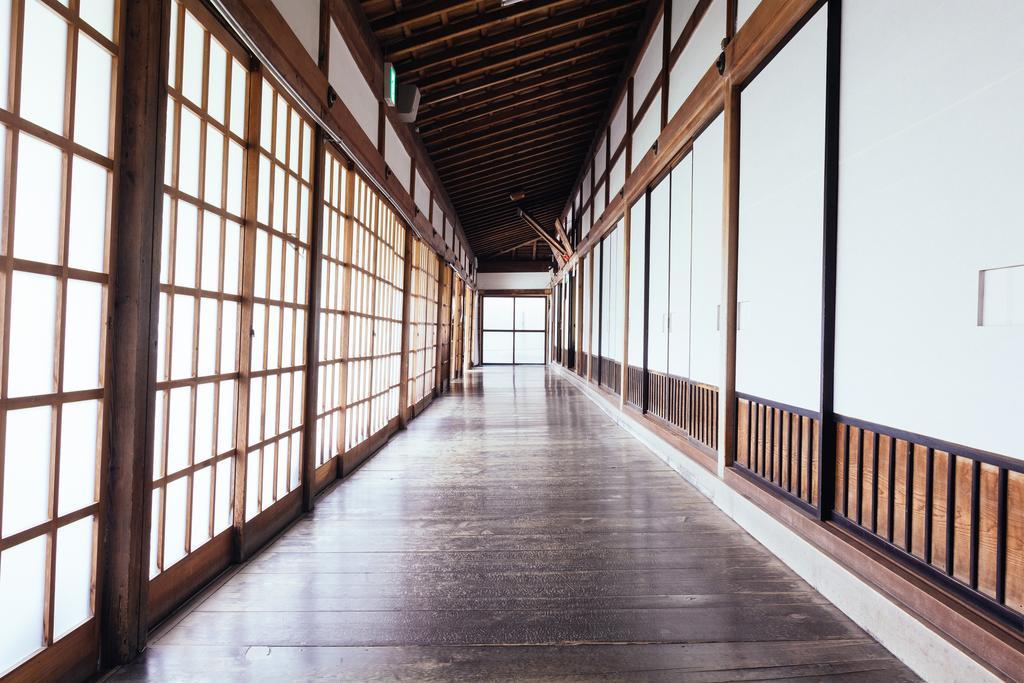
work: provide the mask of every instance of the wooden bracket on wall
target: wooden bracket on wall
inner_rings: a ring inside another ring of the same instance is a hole
[[[547,232],[537,220],[525,209],[517,203],[516,206],[519,216],[543,239],[547,242],[559,263],[560,268],[564,266],[571,256],[571,249],[569,250]]]

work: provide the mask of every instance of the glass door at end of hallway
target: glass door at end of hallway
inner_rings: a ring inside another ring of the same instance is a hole
[[[546,344],[546,299],[542,296],[496,296],[484,295],[482,310],[482,364],[544,364]]]

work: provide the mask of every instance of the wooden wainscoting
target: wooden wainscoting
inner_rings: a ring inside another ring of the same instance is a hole
[[[820,430],[820,416],[816,413],[743,394],[736,393],[738,403],[735,465],[740,471],[770,485],[807,511],[815,514],[818,503],[818,461]]]
[[[1024,629],[1024,462],[845,417],[836,416],[836,475],[833,520],[845,528],[870,539],[885,551],[923,571],[926,576],[1016,628]]]
[[[648,371],[648,401],[647,412],[680,429],[688,436],[712,450],[717,450],[719,441],[718,428],[718,390],[716,386],[701,383],[680,377],[656,372]]]
[[[638,408],[643,409],[644,373],[643,369],[631,365],[627,367],[627,385],[626,400],[628,404]]]
[[[600,367],[599,384],[607,388],[616,395],[621,393],[621,366],[619,362],[605,357],[599,357]]]
[[[576,371],[581,377],[586,377],[588,373],[590,357],[588,353],[580,352],[578,355],[578,361]]]

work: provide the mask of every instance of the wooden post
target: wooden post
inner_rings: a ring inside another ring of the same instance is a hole
[[[405,258],[403,264],[403,294],[401,340],[399,399],[399,425],[402,430],[407,426],[410,418],[410,413],[408,405],[409,364],[411,297],[412,253],[414,244],[414,240],[411,226],[405,230]]]
[[[735,385],[736,375],[737,296],[738,216],[739,192],[739,135],[740,97],[738,87],[729,82],[726,90],[724,112],[725,139],[724,144],[724,175],[722,253],[722,283],[721,304],[722,310],[719,316],[722,372],[718,411],[718,475],[724,476],[725,469],[731,466],[735,458],[735,443],[733,438],[737,422],[737,406]]]
[[[147,614],[150,541],[157,326],[159,318],[159,285],[166,99],[165,82],[170,2],[163,0],[126,3],[122,58],[120,62],[122,90],[118,184],[115,212],[117,239],[114,254],[114,308],[111,325],[112,365],[109,378],[109,446],[104,534],[101,554],[99,602],[101,661],[104,668],[127,662],[144,649],[148,628]]]
[[[233,559],[237,563],[246,560],[245,545],[248,431],[250,404],[249,397],[253,327],[253,307],[257,227],[256,222],[258,194],[259,156],[259,140],[261,121],[261,99],[262,77],[258,62],[254,61],[249,76],[247,135],[250,142],[245,159],[242,253],[242,303],[240,307],[239,342],[238,353],[239,379],[238,383],[235,440],[236,451],[234,472],[233,525],[234,532]]]
[[[305,372],[305,389],[303,411],[303,443],[301,468],[302,510],[308,512],[313,510],[315,493],[317,414],[319,375],[318,359],[319,355],[321,254],[322,250],[324,184],[326,180],[324,172],[324,133],[317,125],[315,129],[313,149],[312,202],[308,266],[308,311],[306,317]]]

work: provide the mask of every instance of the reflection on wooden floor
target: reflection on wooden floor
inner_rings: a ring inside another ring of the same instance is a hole
[[[565,680],[721,681],[835,677],[846,680],[913,680],[908,670],[565,381],[538,367],[474,370],[363,467],[318,500],[315,512],[164,626],[138,661],[116,673],[115,680],[427,680],[432,681]]]

